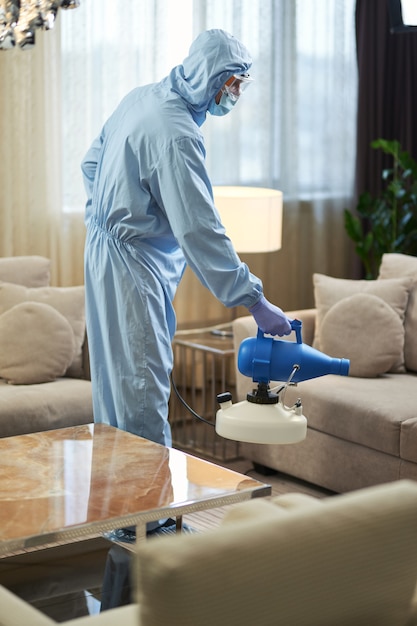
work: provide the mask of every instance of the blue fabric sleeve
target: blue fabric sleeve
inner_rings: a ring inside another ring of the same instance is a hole
[[[250,272],[248,266],[240,260],[230,240],[227,236],[213,201],[212,189],[204,163],[205,151],[202,142],[197,139],[183,138],[173,142],[163,154],[155,168],[152,190],[160,205],[165,211],[173,232],[184,254],[186,261],[202,283],[226,306],[231,307],[241,305],[249,307],[255,304],[262,294],[262,281]]]
[[[87,203],[91,204],[92,195],[97,165],[102,144],[102,139],[99,135],[93,142],[85,156],[82,162],[81,167],[83,175],[84,186],[87,194]]]

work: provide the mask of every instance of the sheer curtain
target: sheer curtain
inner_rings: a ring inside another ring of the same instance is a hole
[[[251,73],[255,80],[231,115],[218,119],[209,116],[203,127],[207,148],[207,164],[214,184],[237,184],[273,187],[284,191],[283,247],[277,253],[242,255],[254,273],[262,278],[267,297],[287,310],[314,305],[312,272],[320,272],[338,276],[352,276],[356,269],[355,259],[344,229],[343,208],[352,206],[354,178],[357,92],[357,76],[354,20],[355,0],[228,0],[208,0],[194,4],[196,31],[219,26],[233,33],[247,45],[253,57]],[[199,285],[193,276],[187,274],[179,289],[177,303],[180,319],[192,315],[196,321],[207,315],[208,302],[224,319],[228,315],[217,308],[209,295],[191,306],[186,294],[198,293]],[[237,314],[246,314],[243,308]]]
[[[313,271],[348,277],[351,272],[351,248],[343,229],[343,208],[352,202],[355,153],[356,104],[357,85],[354,28],[354,0],[178,0],[174,3],[158,0],[116,2],[112,0],[83,0],[78,9],[60,14],[56,30],[41,34],[33,51],[14,50],[0,53],[0,70],[6,89],[0,90],[0,129],[2,133],[0,180],[0,254],[45,253],[53,259],[53,280],[58,284],[78,284],[83,281],[84,209],[85,198],[80,173],[80,159],[119,100],[134,86],[161,79],[176,64],[181,62],[196,34],[207,28],[224,28],[242,40],[252,53],[254,82],[232,113],[224,118],[208,118],[203,128],[207,146],[207,163],[213,184],[236,184],[275,187],[284,191],[284,239],[282,251],[265,255],[241,255],[255,273],[263,279],[267,296],[286,310],[313,304],[311,277]],[[179,323],[227,318],[228,312],[203,289],[191,273],[186,274],[175,300]]]

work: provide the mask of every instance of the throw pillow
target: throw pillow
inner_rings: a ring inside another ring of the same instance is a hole
[[[323,318],[320,337],[322,350],[330,356],[350,359],[350,376],[371,378],[385,373],[398,366],[402,356],[404,340],[404,328],[399,316],[393,309],[380,298],[371,294],[361,293],[343,299],[332,307]]]
[[[321,340],[321,327],[325,316],[332,307],[344,298],[360,293],[365,293],[377,296],[390,306],[403,324],[412,282],[410,278],[399,278],[383,280],[360,280],[340,279],[318,274],[313,275],[315,302],[317,313],[315,336],[313,346],[317,349],[322,351]],[[401,372],[405,371],[403,341],[398,349],[398,361],[390,371]],[[362,336],[364,350],[368,349],[369,333],[367,328],[363,326]]]
[[[25,302],[38,302],[50,305],[65,317],[71,325],[75,339],[75,350],[74,357],[66,373],[67,376],[78,378],[83,376],[82,348],[85,336],[85,319],[84,286],[70,287],[51,287],[29,288],[19,285],[2,282],[0,282],[0,314],[1,314],[18,304]]]
[[[35,255],[33,256],[27,256],[5,257],[0,258],[0,281],[24,285],[28,287],[40,287],[49,285],[50,275],[50,259],[40,256]]]
[[[49,382],[63,375],[73,359],[75,347],[74,334],[70,324],[61,314],[52,307],[46,304],[31,302],[24,302],[11,308],[0,316],[0,377],[6,379],[8,383],[22,385]]]
[[[405,366],[407,370],[417,371],[417,257],[396,253],[388,253],[383,255],[379,273],[378,279],[389,279],[403,277],[410,277],[412,280],[412,285],[410,293],[409,300],[405,315],[405,341],[404,348]]]

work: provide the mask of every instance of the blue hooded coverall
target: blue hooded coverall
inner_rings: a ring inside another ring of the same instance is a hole
[[[204,140],[199,128],[204,121],[209,104],[231,76],[247,72],[252,62],[247,49],[235,38],[220,29],[202,32],[191,46],[189,56],[160,82],[136,88],[125,97],[106,123],[81,164],[87,193],[85,263],[86,321],[90,353],[94,419],[168,446],[172,444],[168,415],[170,376],[173,364],[172,340],[176,329],[176,319],[172,302],[187,262],[199,279],[225,306],[253,306],[262,297],[262,284],[240,260],[226,234],[213,201],[212,189],[206,169]]]

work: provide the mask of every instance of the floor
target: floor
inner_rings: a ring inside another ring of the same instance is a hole
[[[41,601],[33,602],[40,610],[58,622],[62,622],[73,618],[99,613],[101,606],[101,588],[46,599]],[[302,492],[320,498],[332,494],[327,491],[284,474],[274,473],[266,475],[255,470],[251,462],[244,459],[239,459],[223,462],[216,459],[215,462],[243,474],[248,475],[270,485],[272,489],[272,496],[290,492]],[[203,531],[220,524],[228,506],[185,516],[183,521],[198,531]],[[208,457],[203,457],[212,460]]]

